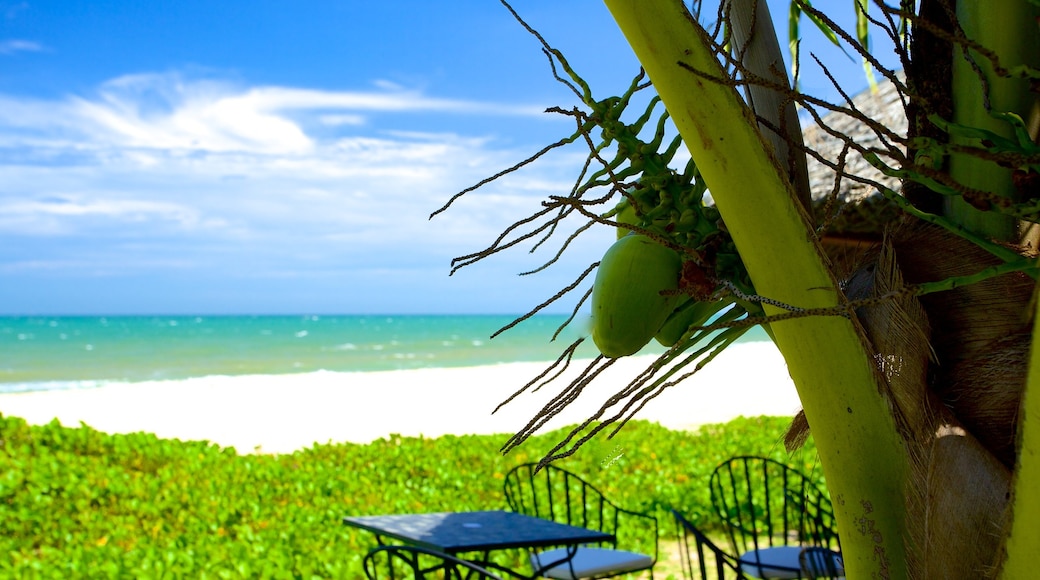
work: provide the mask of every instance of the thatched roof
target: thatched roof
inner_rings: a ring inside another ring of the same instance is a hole
[[[844,178],[839,187],[837,198],[831,206],[825,235],[840,238],[875,237],[885,224],[899,216],[899,210],[873,187]],[[908,125],[902,103],[893,83],[887,79],[877,84],[876,90],[867,89],[852,98],[854,107],[899,135],[905,136]],[[823,215],[827,201],[834,188],[835,172],[810,155],[807,164],[813,201],[819,223],[823,223],[828,217]],[[878,138],[870,128],[860,121],[843,113],[833,112],[823,116],[823,122],[833,130],[852,137],[856,143],[868,147],[881,145]],[[845,143],[810,120],[812,124],[803,129],[803,139],[806,146],[820,153],[826,160],[837,161]],[[884,175],[872,166],[859,154],[851,151],[846,160],[846,172],[866,176],[894,190],[899,191],[899,180]]]

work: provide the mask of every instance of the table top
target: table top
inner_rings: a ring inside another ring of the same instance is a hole
[[[531,548],[611,541],[615,539],[612,534],[558,523],[548,520],[512,512],[500,511],[486,511],[362,516],[350,516],[343,519],[346,524],[409,543],[426,547],[449,553],[516,548]]]

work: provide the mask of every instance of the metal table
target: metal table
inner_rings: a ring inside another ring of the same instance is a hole
[[[538,578],[542,572],[572,559],[580,544],[615,541],[613,534],[558,523],[548,520],[512,512],[498,510],[486,511],[364,516],[343,517],[344,524],[369,531],[375,534],[380,545],[387,545],[386,538],[424,547],[455,555],[470,552],[481,552],[479,559],[467,558],[485,567],[493,568],[517,577],[525,577],[489,561],[490,551],[507,549],[529,549],[564,546],[568,547],[566,558],[550,563],[535,571],[529,578]]]

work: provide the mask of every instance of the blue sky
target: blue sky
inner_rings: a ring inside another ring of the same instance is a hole
[[[263,0],[149,2],[122,0],[0,1],[0,314],[487,313],[521,313],[553,294],[603,253],[614,234],[604,229],[582,237],[559,264],[536,276],[516,276],[549,259],[548,249],[532,255],[523,247],[448,276],[451,258],[486,247],[505,226],[537,209],[540,198],[569,190],[582,158],[580,147],[556,154],[520,174],[473,193],[431,222],[426,217],[455,193],[571,132],[571,121],[541,112],[548,106],[574,107],[576,98],[552,79],[540,47],[495,0],[361,2],[322,0],[294,3]],[[639,67],[601,1],[515,0],[516,9],[570,60],[600,95],[621,93]],[[866,86],[859,63],[840,55],[833,66],[853,92]],[[834,96],[806,63],[803,88]],[[805,51],[824,50],[820,35],[805,24]],[[772,1],[773,8],[786,19],[786,1]]]

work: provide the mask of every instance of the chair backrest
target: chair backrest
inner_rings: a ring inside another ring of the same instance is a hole
[[[448,580],[502,580],[501,577],[475,564],[442,552],[410,545],[380,546],[369,552],[364,559],[363,564],[366,575],[370,580],[423,580],[427,579]]]
[[[713,506],[727,529],[727,534],[736,555],[771,546],[809,546],[839,549],[833,509],[827,494],[802,473],[777,461],[761,457],[739,456],[725,461],[714,470],[710,479],[710,493]]]
[[[565,524],[579,526],[617,535],[619,526],[619,514],[626,510],[621,510],[592,485],[574,473],[550,464],[539,469],[535,462],[516,466],[504,478],[504,491],[509,508],[516,512]]]
[[[747,579],[735,557],[725,552],[715,544],[679,512],[673,509],[672,513],[676,524],[677,536],[683,573],[683,577],[690,580],[697,578],[704,580],[714,579],[719,580],[728,579],[743,580]]]
[[[516,467],[505,476],[504,489],[509,508],[513,511],[565,524],[578,526],[614,534],[615,542],[606,545],[637,551],[651,549],[656,562],[658,524],[655,516],[619,507],[588,482],[574,473],[550,464],[539,469],[537,463],[528,463]]]

